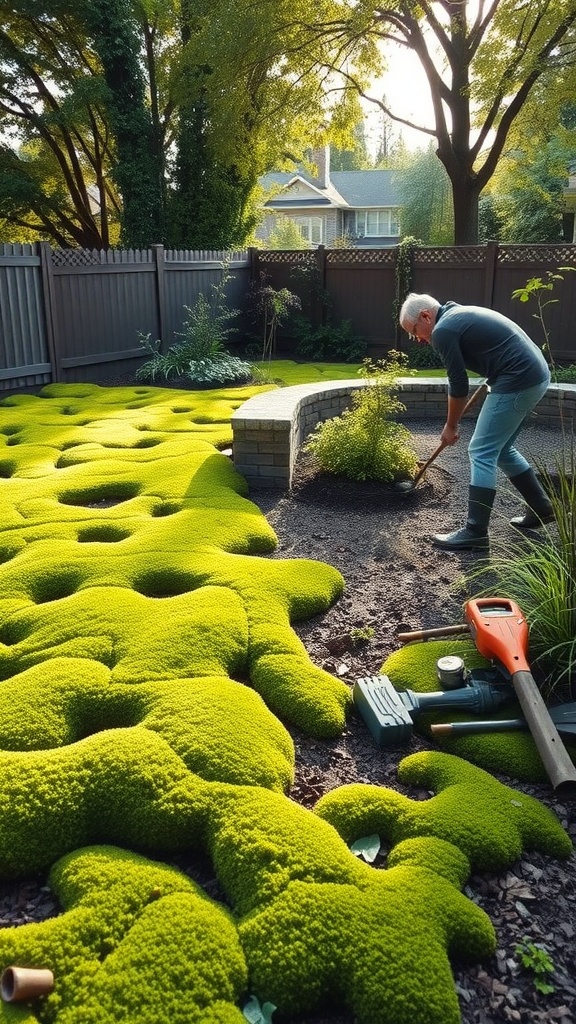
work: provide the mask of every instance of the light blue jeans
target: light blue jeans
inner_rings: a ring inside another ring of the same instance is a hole
[[[540,384],[519,392],[507,393],[488,392],[478,417],[468,449],[471,469],[471,482],[473,486],[495,489],[497,480],[497,467],[509,478],[515,477],[530,468],[530,464],[513,445],[526,418],[535,407],[548,389],[549,379]]]

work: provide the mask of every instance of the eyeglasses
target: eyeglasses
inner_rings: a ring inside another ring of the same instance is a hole
[[[422,340],[418,334],[417,327],[423,313],[421,312],[414,323],[412,329],[409,333],[417,342],[421,342]]]

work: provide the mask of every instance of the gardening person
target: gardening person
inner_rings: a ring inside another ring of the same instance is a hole
[[[448,411],[440,439],[451,446],[459,440],[459,423],[468,394],[470,370],[486,378],[489,390],[478,417],[468,449],[471,468],[468,514],[466,526],[451,533],[434,535],[433,544],[448,549],[488,549],[488,526],[496,491],[497,468],[501,469],[529,506],[524,514],[511,520],[513,527],[534,528],[554,519],[551,502],[530,465],[513,445],[525,419],[546,392],[550,382],[549,368],[540,349],[520,327],[502,314],[485,307],[461,305],[451,301],[442,304],[430,295],[410,293],[403,304],[400,313],[400,326],[421,343],[430,344],[440,357],[448,376]]]

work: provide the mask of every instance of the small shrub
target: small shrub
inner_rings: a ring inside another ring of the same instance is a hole
[[[572,364],[564,367],[556,365],[551,371],[552,382],[559,383],[576,384],[576,364]]]
[[[150,358],[137,369],[135,376],[138,382],[168,381],[177,377],[183,378],[192,384],[211,387],[229,383],[245,383],[252,379],[250,365],[227,353],[225,345],[234,328],[230,323],[239,316],[239,310],[228,309],[226,294],[226,286],[230,276],[224,263],[220,283],[211,286],[212,295],[210,299],[200,292],[193,307],[184,306],[187,316],[183,324],[183,330],[176,335],[182,339],[169,347],[165,354],[160,351],[161,341],[151,341],[151,334],[139,335],[141,346]]]
[[[316,361],[358,363],[365,355],[367,345],[365,340],[353,333],[351,321],[345,320],[337,324],[328,323],[314,328],[306,317],[299,317],[295,319],[293,332],[296,339],[296,355],[301,358]]]
[[[410,348],[407,354],[409,367],[416,369],[443,369],[443,364],[439,356],[429,344],[416,344]]]
[[[352,406],[340,416],[319,424],[304,446],[304,450],[311,452],[324,470],[345,475],[355,480],[377,479],[388,483],[403,475],[413,476],[417,466],[417,457],[411,445],[411,435],[407,428],[393,420],[393,416],[406,409],[397,396],[397,379],[405,370],[405,358],[401,353],[391,352],[388,359],[374,363],[367,359],[359,373],[371,382],[352,396]]]
[[[292,310],[301,310],[301,303],[299,297],[286,288],[276,289],[269,283],[269,275],[261,271],[258,284],[252,285],[249,294],[250,303],[260,321],[261,338],[260,353],[254,356],[262,361],[270,360],[276,355],[278,327],[282,325]],[[254,353],[254,346],[250,349]]]
[[[251,365],[237,357],[223,353],[214,357],[190,361],[188,370],[183,374],[195,387],[214,388],[230,383],[238,384],[249,383],[254,379]]]

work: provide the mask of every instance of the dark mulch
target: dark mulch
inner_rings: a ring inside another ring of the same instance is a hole
[[[288,495],[252,494],[279,536],[278,558],[308,557],[328,562],[341,571],[347,584],[343,598],[324,615],[295,627],[313,661],[351,683],[360,676],[376,674],[387,656],[400,646],[396,633],[407,629],[448,625],[462,621],[462,603],[468,597],[462,576],[477,563],[477,553],[441,552],[430,544],[430,534],[455,528],[464,520],[468,472],[466,445],[471,426],[465,425],[460,443],[442,454],[415,492],[402,497],[391,487],[372,482],[357,484],[319,472],[309,456],[299,456],[293,491]],[[453,966],[464,1024],[498,1024],[511,1021],[568,1023],[575,1021],[576,995],[575,941],[576,931],[576,857],[562,863],[530,852],[502,875],[473,875],[465,893],[488,913],[498,933],[498,950],[489,962],[471,967]],[[296,734],[297,777],[292,796],[310,808],[324,792],[344,783],[364,781],[404,791],[396,779],[397,764],[406,754],[432,746],[415,734],[405,749],[379,750],[358,715],[354,712],[341,739],[318,742]],[[556,967],[552,980],[556,991],[546,996],[535,991],[532,974],[522,969],[514,949],[525,937],[546,947]],[[554,431],[532,424],[524,430],[524,452],[552,469],[559,440]],[[548,785],[524,785],[505,778],[501,780],[549,805],[576,842],[575,806],[558,800]],[[492,532],[495,543],[504,546],[512,533],[507,519],[520,510],[518,498],[503,485],[497,497]],[[442,424],[428,421],[408,422],[422,459],[435,448]],[[320,1013],[292,1020],[290,1024],[353,1024],[350,1014]],[[372,639],[355,644],[349,639],[352,627],[374,629]],[[428,795],[409,792],[415,798]]]

